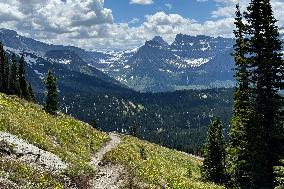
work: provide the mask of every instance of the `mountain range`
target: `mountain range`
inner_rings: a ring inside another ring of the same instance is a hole
[[[219,37],[215,38],[207,36],[192,36],[177,34],[175,41],[171,44],[166,43],[162,38],[158,36],[149,41],[146,41],[144,45],[139,48],[122,52],[109,52],[107,58],[102,58],[92,66],[96,67],[129,87],[139,91],[148,92],[161,92],[178,90],[183,89],[199,89],[221,87],[230,87],[234,86],[233,71],[233,59],[231,56],[234,40],[229,38],[223,38]]]
[[[119,82],[137,91],[148,92],[158,92],[173,91],[179,89],[199,89],[221,87],[231,87],[234,85],[233,72],[233,60],[230,54],[232,51],[234,40],[229,38],[202,36],[191,36],[180,34],[177,35],[175,41],[171,44],[166,43],[162,38],[158,36],[149,41],[146,41],[144,45],[139,48],[123,51],[103,52],[89,51],[71,46],[67,46],[47,44],[19,35],[15,31],[4,29],[0,29],[0,39],[5,45],[9,51],[18,53],[22,51],[26,54],[27,61],[31,66],[39,78],[43,75],[41,66],[49,63],[55,66],[62,65],[70,70],[99,77],[118,84]]]

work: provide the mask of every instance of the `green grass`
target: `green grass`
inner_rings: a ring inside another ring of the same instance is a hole
[[[26,140],[29,142],[42,149],[53,153],[59,156],[64,161],[70,165],[65,174],[72,176],[72,175],[85,174],[93,174],[95,171],[89,164],[92,155],[100,149],[103,144],[109,140],[108,135],[100,132],[92,128],[92,127],[73,118],[62,114],[56,117],[50,115],[44,112],[41,106],[30,103],[17,97],[0,94],[0,131],[8,132]]]
[[[59,156],[61,159],[69,164],[69,169],[60,174],[34,170],[34,168],[22,162],[0,158],[0,177],[5,177],[21,186],[28,188],[24,183],[31,184],[32,188],[62,188],[66,187],[62,179],[66,176],[77,179],[80,181],[85,179],[79,175],[93,176],[96,172],[89,163],[93,154],[99,150],[109,139],[107,134],[100,132],[85,124],[71,117],[61,114],[56,117],[47,114],[43,111],[41,106],[30,103],[17,97],[0,94],[0,131],[8,132],[26,140],[44,150],[49,151]],[[202,162],[199,160],[188,156],[177,151],[168,149],[148,142],[139,140],[133,137],[125,136],[122,143],[115,149],[106,154],[105,161],[123,165],[134,175],[135,179],[148,184],[148,188],[160,188],[164,187],[176,189],[221,189],[222,187],[209,183],[203,182],[201,179],[200,169]]]
[[[167,188],[182,189],[219,189],[224,188],[210,183],[206,183],[201,180],[200,168],[203,163],[199,160],[188,156],[177,151],[168,149],[148,142],[142,141],[132,137],[123,137],[123,141],[118,148],[108,153],[104,161],[110,161],[117,164],[122,164],[126,166],[131,170],[133,170],[134,175],[141,181],[149,184],[150,188],[160,188],[165,184]],[[146,161],[141,154],[141,149],[144,147],[145,151]]]
[[[63,179],[60,175],[58,175],[42,171],[36,170],[24,163],[17,161],[14,160],[0,159],[0,166],[1,168],[0,173],[0,177],[3,177],[8,179],[22,188],[27,188],[40,189],[45,188],[62,189],[64,188]]]

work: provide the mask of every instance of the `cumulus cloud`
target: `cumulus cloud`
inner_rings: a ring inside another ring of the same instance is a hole
[[[0,27],[17,30],[20,34],[42,41],[56,44],[73,45],[88,49],[112,49],[116,48],[123,49],[142,45],[145,41],[150,39],[157,35],[161,36],[168,42],[172,42],[177,34],[181,33],[193,35],[204,34],[206,35],[217,36],[231,37],[234,26],[234,17],[235,3],[248,0],[210,0],[217,2],[219,6],[212,13],[212,19],[204,22],[198,22],[192,19],[184,17],[178,14],[167,14],[161,11],[150,15],[146,15],[144,19],[134,18],[127,23],[115,23],[111,10],[104,7],[104,0],[45,0],[41,1],[35,0],[25,0],[24,4],[21,0],[0,0]],[[284,20],[281,16],[284,9],[284,2],[277,0],[272,0],[273,5],[276,17],[280,19],[279,24],[284,24]],[[148,4],[154,2],[151,0],[132,0],[133,3]]]
[[[19,21],[14,27],[21,29],[26,29],[38,31],[38,30],[43,31],[57,33],[74,32],[87,27],[94,25],[98,25],[106,23],[113,23],[112,11],[103,7],[104,1],[102,0],[67,0],[64,2],[60,0],[46,0],[42,1],[32,0],[26,0],[24,3],[20,0],[12,0],[8,1],[4,0],[0,0],[0,4],[1,8],[0,13],[0,21],[4,22],[8,20]]]
[[[163,12],[158,12],[157,14],[151,15],[146,16],[146,20],[143,24],[144,30],[154,35],[160,35],[164,37],[168,42],[172,42],[174,39],[176,34],[182,33],[191,35],[204,34],[213,36],[217,36],[222,35],[220,36],[228,37],[232,36],[232,31],[234,19],[230,18],[226,18],[215,21],[207,21],[203,23],[199,23],[192,19],[185,18],[177,14],[167,14]]]
[[[219,5],[217,9],[212,12],[212,17],[216,18],[221,17],[234,17],[235,15],[235,8],[236,4],[240,4],[241,5],[241,9],[244,11],[247,6],[248,6],[250,1],[246,0],[211,0],[219,3]],[[283,0],[272,0],[271,2],[275,15],[275,16],[279,21],[279,25],[281,25],[281,27],[284,23],[283,14],[284,7],[284,3]]]

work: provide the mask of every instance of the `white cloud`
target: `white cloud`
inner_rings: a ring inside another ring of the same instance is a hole
[[[153,1],[153,0],[130,0],[130,4],[136,4],[147,5],[155,3]]]
[[[133,18],[132,20],[127,23],[130,24],[135,24],[139,22],[141,20],[138,18]]]
[[[67,0],[64,2],[61,0],[45,0],[41,1],[35,0],[25,0],[24,4],[21,0],[0,0],[0,27],[17,30],[20,34],[46,42],[51,43],[77,46],[88,49],[108,49],[118,48],[123,49],[141,45],[146,41],[157,35],[162,36],[168,42],[172,42],[177,34],[181,33],[193,35],[201,34],[215,36],[223,36],[228,37],[232,36],[232,31],[234,27],[234,21],[235,3],[248,0],[210,0],[219,3],[216,9],[212,14],[212,19],[204,22],[198,22],[192,19],[184,17],[178,14],[167,14],[164,12],[158,12],[151,15],[146,15],[144,20],[142,19],[134,18],[127,23],[115,23],[111,10],[104,7],[104,0]],[[284,2],[277,0],[272,0],[273,5],[276,17],[280,19],[279,24],[284,24],[283,12],[284,10]],[[144,2],[154,2],[150,0]],[[139,0],[140,4],[143,1]]]
[[[78,28],[87,27],[93,25],[97,25],[107,23],[113,23],[112,11],[103,7],[104,0],[66,0],[66,2],[59,0],[48,0],[42,1],[30,0],[26,0],[24,3],[20,0],[14,0],[8,1],[4,0],[0,0],[1,11],[0,12],[0,21],[4,21],[8,20],[19,21],[17,27],[21,29],[38,30],[54,32],[60,33],[61,32],[67,32],[78,31]]]
[[[146,22],[143,23],[144,30],[153,35],[160,35],[164,37],[168,42],[172,42],[174,39],[176,34],[183,33],[183,34],[196,35],[201,34],[214,36],[218,36],[220,35],[226,37],[232,36],[232,31],[234,19],[232,18],[226,18],[215,21],[207,21],[203,23],[199,23],[194,20],[183,17],[177,14],[167,14],[163,12],[159,12],[150,16],[146,16]]]
[[[220,4],[217,9],[212,12],[212,17],[216,18],[223,17],[234,17],[236,8],[235,9],[236,4],[240,4],[242,11],[244,11],[249,4],[250,1],[248,0],[211,0]],[[283,0],[271,0],[271,2],[275,15],[275,16],[279,21],[278,25],[282,26],[284,23],[283,13],[284,9],[284,4]]]

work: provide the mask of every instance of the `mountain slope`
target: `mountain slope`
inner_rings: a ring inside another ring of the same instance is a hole
[[[5,45],[3,46],[11,59],[12,52],[19,56],[23,53],[27,63],[28,75],[29,80],[35,87],[35,91],[38,93],[42,93],[44,88],[42,81],[49,68],[53,70],[56,76],[60,78],[59,81],[60,90],[64,90],[68,92],[68,90],[84,91],[86,90],[96,92],[103,88],[102,91],[106,88],[114,88],[114,90],[127,90],[119,82],[92,66],[90,66],[88,61],[94,57],[98,58],[104,53],[88,52],[79,48],[70,46],[54,45],[47,44],[19,35],[14,30],[0,29],[0,41]],[[91,82],[91,86],[89,89],[90,84]]]
[[[44,79],[48,70],[52,69],[55,75],[58,79],[59,90],[64,94],[70,92],[75,91],[79,93],[87,92],[103,92],[110,89],[114,92],[121,91],[127,92],[131,91],[117,81],[100,71],[90,66],[80,57],[72,51],[66,50],[55,50],[49,51],[42,57],[35,54],[15,49],[5,46],[6,53],[11,58],[13,52],[19,57],[22,52],[27,63],[27,70],[28,80],[31,82],[35,89],[36,93],[44,93]]]
[[[0,184],[9,188],[81,188],[98,188],[98,185],[92,185],[94,182],[89,181],[99,179],[105,176],[100,174],[102,169],[92,166],[92,157],[97,159],[93,161],[102,161],[99,165],[107,171],[113,165],[122,166],[122,169],[117,169],[124,182],[125,183],[114,183],[126,188],[133,184],[146,188],[160,187],[162,184],[174,188],[194,187],[195,188],[222,188],[209,183],[204,183],[200,181],[200,160],[183,153],[168,149],[143,141],[130,137],[121,137],[123,141],[118,146],[114,145],[108,147],[104,145],[109,139],[109,135],[97,131],[88,125],[65,115],[61,114],[57,117],[51,116],[42,111],[39,105],[31,104],[16,97],[0,94],[0,104],[1,108],[0,127]],[[65,165],[62,169],[57,168],[53,165],[53,170],[50,170],[47,165],[48,159],[43,158],[46,153],[57,158],[49,164],[56,165],[60,162]],[[140,159],[140,147],[144,147],[147,160]],[[186,175],[187,169],[191,169],[193,175]],[[25,151],[20,154],[18,150],[22,148],[23,144]],[[35,155],[33,149],[37,149],[41,152]],[[176,170],[172,173],[165,172],[165,170]],[[102,148],[104,152],[100,155],[96,155],[96,152],[100,153]],[[132,167],[135,162],[139,167]],[[145,175],[141,175],[141,169]],[[135,179],[130,182],[129,178]],[[103,148],[110,148],[107,151]],[[21,145],[16,141],[21,141]]]
[[[64,186],[70,186],[69,182],[76,184],[76,177],[87,175],[94,175],[95,171],[89,164],[92,155],[101,148],[104,143],[109,140],[107,134],[98,132],[88,125],[65,115],[61,114],[57,117],[51,116],[42,111],[42,107],[27,102],[16,97],[9,97],[0,93],[1,116],[0,117],[0,129],[1,133],[5,132],[21,138],[36,147],[42,150],[53,154],[60,159],[67,165],[67,169],[60,171],[51,170],[46,167],[45,158],[40,157],[34,160],[32,154],[29,150],[22,154],[9,152],[1,155],[1,173],[0,177],[9,179],[21,187],[27,187],[30,181],[32,183],[31,188],[45,188],[58,186],[60,189]],[[1,141],[6,138],[1,137]],[[40,169],[40,174],[36,173]]]

